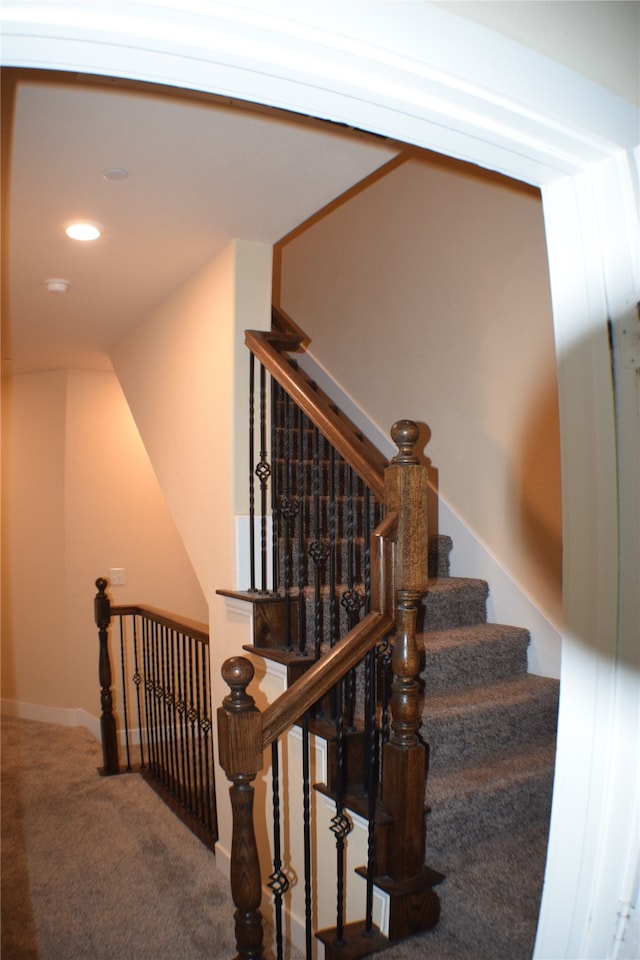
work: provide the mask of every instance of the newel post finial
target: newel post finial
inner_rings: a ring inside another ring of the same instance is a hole
[[[421,462],[414,450],[415,446],[418,441],[420,432],[418,425],[412,420],[404,419],[395,422],[391,428],[391,437],[398,448],[399,452],[392,459],[392,463],[408,463],[417,464]]]

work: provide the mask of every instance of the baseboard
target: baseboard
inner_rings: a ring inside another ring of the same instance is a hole
[[[528,668],[531,673],[556,678],[560,677],[561,632],[493,554],[484,542],[475,535],[438,492],[439,531],[451,536],[454,543],[451,565],[451,575],[482,579],[490,584],[490,593],[487,610],[489,621],[527,627],[531,636],[528,657]],[[307,352],[297,358],[300,365],[335,401],[346,415],[378,448],[386,457],[391,457],[397,452],[390,438],[366,414],[362,409],[330,376],[323,366]]]
[[[100,741],[101,737],[99,718],[92,715],[82,708],[60,708],[4,699],[0,703],[0,708],[2,715],[51,724],[70,727],[83,726]]]

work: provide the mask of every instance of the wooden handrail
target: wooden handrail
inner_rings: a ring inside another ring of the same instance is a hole
[[[323,697],[359,663],[370,649],[387,635],[394,626],[393,616],[371,611],[328,652],[290,686],[270,705],[263,711],[263,748],[267,747],[298,721],[311,706]]]
[[[385,491],[384,471],[388,461],[368,439],[323,394],[303,371],[293,365],[282,351],[290,349],[294,339],[290,335],[247,330],[245,334],[245,342],[254,355],[297,404],[380,501],[384,503]]]
[[[209,644],[209,628],[207,624],[170,613],[148,605],[138,604],[134,605],[122,605],[110,607],[111,616],[119,616],[140,615],[170,629],[184,634],[204,644]]]

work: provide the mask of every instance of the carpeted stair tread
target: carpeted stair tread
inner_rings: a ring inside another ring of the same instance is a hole
[[[426,694],[430,696],[463,687],[480,685],[527,674],[527,649],[530,638],[528,630],[510,625],[487,623],[480,623],[459,627],[453,627],[443,630],[424,632],[417,637],[424,650],[424,665],[422,673]]]
[[[431,811],[427,819],[427,861],[437,868],[461,850],[470,849],[488,837],[511,831],[517,834],[521,826],[537,820],[548,821],[550,810],[555,758],[555,747],[553,743],[537,746],[507,758],[499,758],[489,764],[430,775],[427,787],[426,799]]]
[[[527,675],[521,678],[475,688],[470,696],[469,690],[460,690],[427,698],[423,711],[423,732],[430,746],[430,764],[433,771],[446,770],[450,772],[463,765],[472,765],[492,759],[495,755],[509,756],[526,746],[544,743],[554,739],[557,719],[558,693],[558,682],[549,678]]]
[[[487,583],[481,579],[450,577],[430,579],[429,591],[423,601],[422,620],[419,626],[422,631],[442,630],[452,627],[458,627],[486,622],[486,602],[489,592]]]

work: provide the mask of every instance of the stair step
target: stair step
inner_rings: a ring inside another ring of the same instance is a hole
[[[461,627],[486,622],[486,602],[489,591],[486,581],[476,579],[452,577],[432,579],[429,584],[429,591],[422,603],[423,608],[422,621],[419,628],[423,632],[449,629],[453,627]]]
[[[480,623],[467,626],[423,633],[418,636],[418,643],[422,645],[424,652],[424,666],[422,672],[427,697],[450,691],[524,676],[527,671],[527,650],[530,639],[529,630],[509,625],[486,623]]]
[[[523,749],[550,742],[554,739],[556,729],[559,685],[556,680],[530,675],[520,679],[475,688],[471,696],[468,689],[427,698],[423,712],[423,735],[429,744],[429,770],[434,773],[489,762],[495,757],[507,757]]]
[[[518,830],[523,825],[539,820],[549,821],[555,759],[555,744],[538,746],[511,757],[476,767],[440,773],[429,777],[426,798],[431,810],[427,819],[427,857],[430,864],[445,870],[446,861],[457,853],[472,849],[487,838]]]

